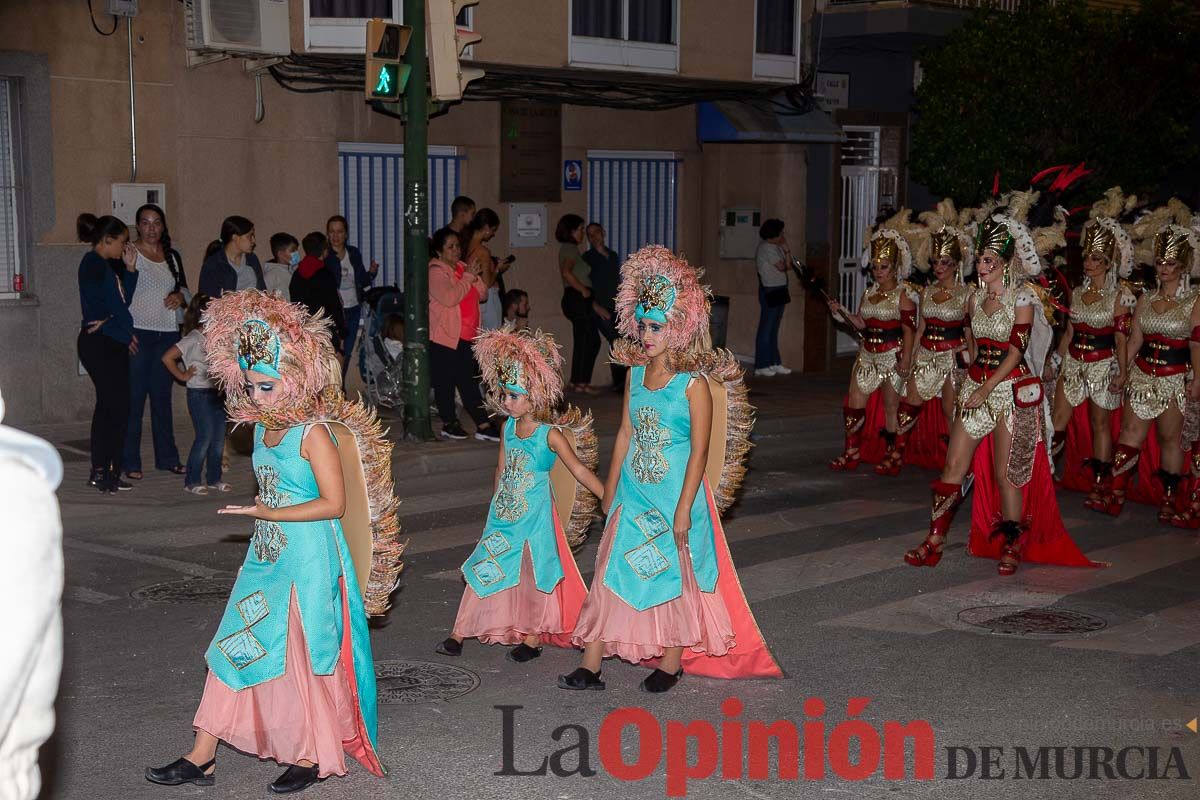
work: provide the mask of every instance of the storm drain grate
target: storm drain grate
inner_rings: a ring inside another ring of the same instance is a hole
[[[1108,622],[1101,617],[1072,610],[1052,607],[1026,607],[999,605],[975,607],[963,610],[957,616],[958,620],[973,626],[986,629],[997,635],[1029,637],[1066,637],[1083,635],[1104,629]]]
[[[374,663],[377,681],[378,700],[379,704],[419,704],[450,700],[463,696],[478,687],[480,681],[478,675],[468,670],[440,663],[416,661],[379,661]]]
[[[234,583],[234,578],[202,578],[196,577],[159,583],[140,588],[132,592],[133,598],[150,603],[184,605],[197,604],[223,604],[229,599]]]

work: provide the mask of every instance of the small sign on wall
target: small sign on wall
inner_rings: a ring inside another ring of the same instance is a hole
[[[578,191],[582,190],[582,160],[565,160],[563,172],[563,189],[566,191]]]

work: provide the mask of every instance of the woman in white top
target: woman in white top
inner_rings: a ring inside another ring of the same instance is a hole
[[[788,289],[788,272],[791,267],[791,256],[786,239],[783,234],[784,223],[777,219],[768,219],[760,226],[759,235],[761,240],[756,251],[756,267],[759,285],[760,317],[756,337],[755,360],[755,375],[764,377],[789,374],[793,371],[782,364],[778,343],[779,332],[786,305],[790,300]]]
[[[142,425],[147,396],[150,401],[151,427],[155,468],[179,474],[184,472],[173,434],[172,397],[173,379],[162,364],[162,355],[179,341],[178,310],[186,305],[186,286],[179,254],[171,249],[165,213],[157,205],[147,204],[138,209],[136,216],[138,239],[135,243],[139,280],[129,307],[132,316],[137,346],[130,358],[130,414],[121,466],[127,478],[139,480],[143,477],[141,453]]]

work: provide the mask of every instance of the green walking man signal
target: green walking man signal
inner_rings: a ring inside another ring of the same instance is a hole
[[[377,19],[368,20],[366,31],[364,86],[366,100],[397,102],[404,89],[412,67],[401,62],[412,34],[410,27]]]

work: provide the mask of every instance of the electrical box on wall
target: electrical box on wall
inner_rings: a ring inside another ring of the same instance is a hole
[[[138,4],[138,0],[107,0],[106,7],[106,13],[115,16],[133,17],[138,15],[139,11]]]
[[[758,231],[761,224],[761,212],[757,209],[726,209],[721,212],[721,219],[719,229],[719,257],[727,259],[754,259],[759,242]]]
[[[117,183],[112,185],[112,214],[131,226],[137,224],[134,215],[139,207],[148,203],[157,205],[166,212],[165,195],[165,184],[157,183]]]
[[[512,203],[509,207],[508,217],[510,226],[509,233],[509,247],[514,248],[545,247],[547,237],[548,213],[546,204]]]

